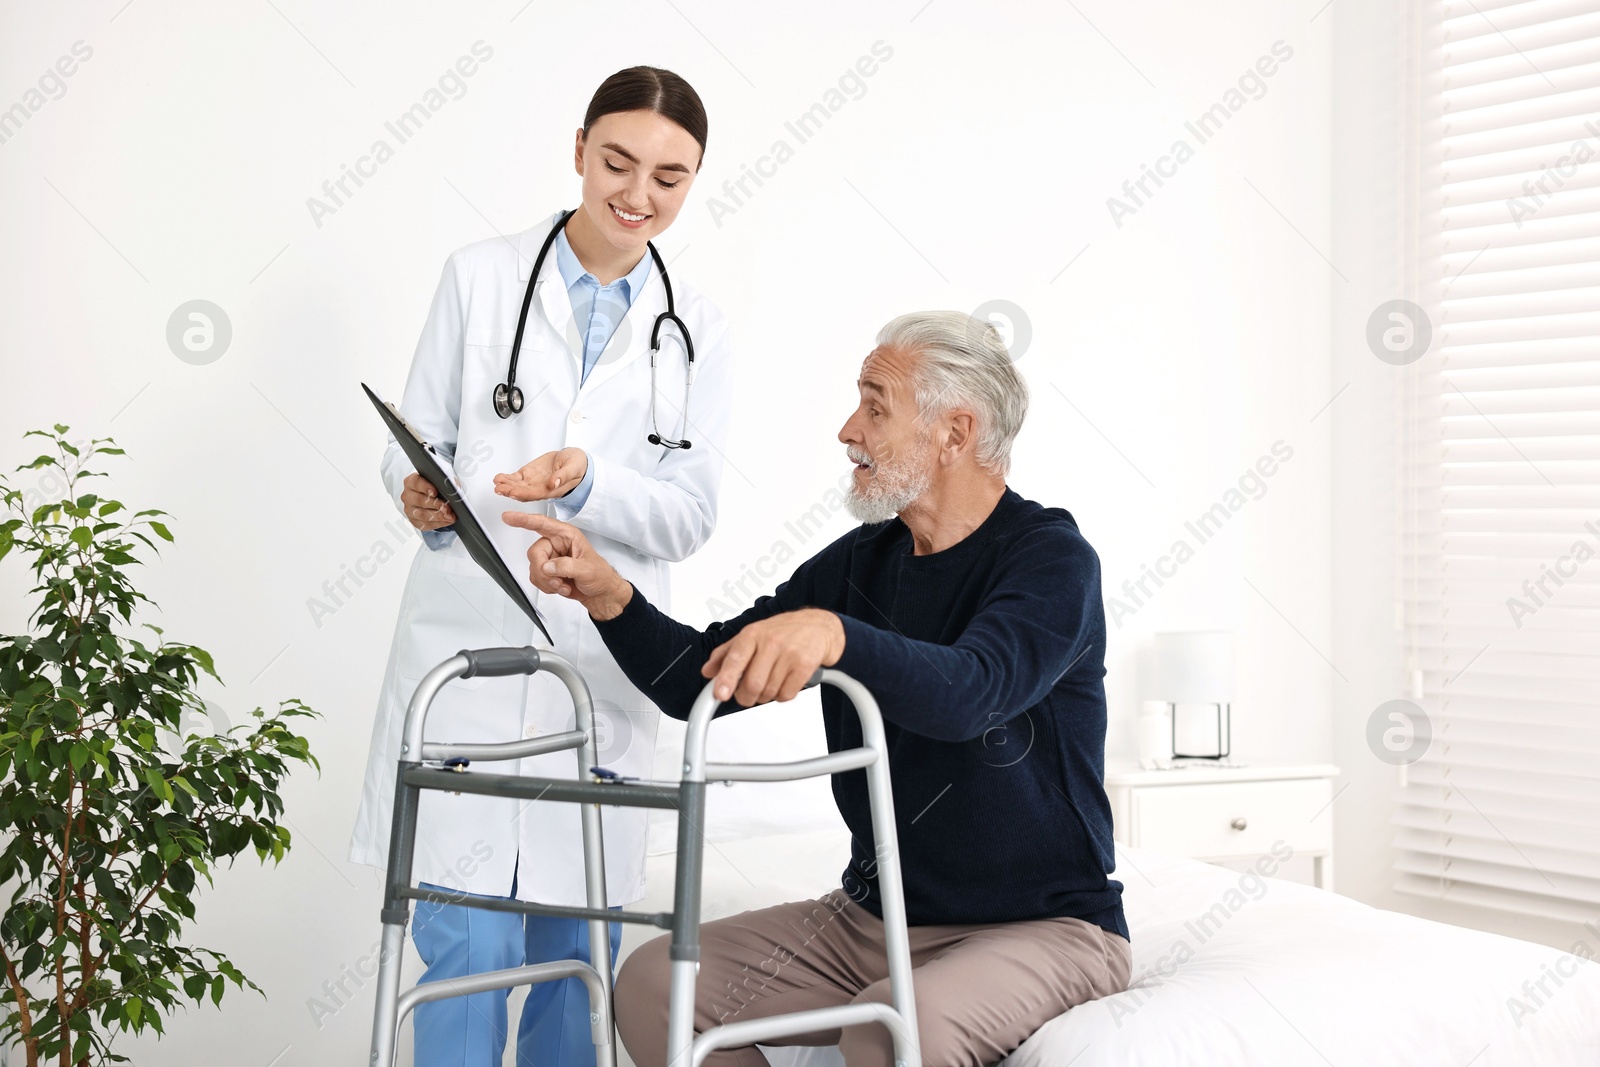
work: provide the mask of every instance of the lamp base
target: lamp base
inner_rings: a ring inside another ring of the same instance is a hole
[[[1178,730],[1178,703],[1168,702],[1171,715],[1172,760],[1182,760],[1219,761],[1228,759],[1231,754],[1231,703],[1212,703],[1216,715],[1217,751],[1213,753],[1195,753],[1179,751],[1177,742]]]

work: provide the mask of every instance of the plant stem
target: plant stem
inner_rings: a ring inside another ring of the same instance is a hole
[[[11,958],[0,944],[0,960],[4,961],[5,972],[18,1006],[19,1022],[19,1032],[23,1039],[29,1067],[37,1067],[37,1039],[33,1034],[32,1018],[27,991],[21,982]]]

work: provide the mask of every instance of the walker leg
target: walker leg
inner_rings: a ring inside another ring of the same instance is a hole
[[[597,1067],[615,1067],[616,1059],[615,1045],[612,1040],[613,1020],[609,923],[590,921],[590,964],[595,968],[600,978],[599,1004],[591,1003],[590,1020]]]
[[[615,1067],[615,1055],[609,922],[591,919],[588,924],[590,964],[600,978],[599,990],[590,989],[590,1020],[597,1067]],[[579,808],[587,906],[602,910],[608,907],[601,810],[599,804],[583,804]],[[575,727],[585,735],[585,741],[577,750],[578,780],[586,779],[599,760],[592,698],[578,673],[568,665],[552,664],[546,666],[567,683],[574,702]]]
[[[685,780],[681,785],[675,881],[674,917],[670,949],[671,962],[667,1062],[670,1067],[689,1067],[694,1031],[696,983],[700,957],[699,930],[701,903],[705,782]]]
[[[918,1026],[914,994],[908,929],[898,849],[898,839],[886,744],[882,742],[881,725],[875,725],[870,745],[877,751],[877,760],[867,768],[869,803],[874,832],[878,879],[892,1005],[905,1024],[906,1036],[892,1029],[896,1067],[921,1067]]]
[[[603,920],[592,920],[588,922],[590,963],[599,976],[600,984],[598,991],[590,989],[591,1003],[590,1020],[597,1067],[615,1067],[615,1044],[612,1039],[614,1027],[609,923]],[[580,808],[587,884],[587,902],[590,907],[607,908],[603,846],[599,806],[586,804]]]
[[[410,916],[410,900],[398,895],[399,889],[411,883],[419,790],[402,782],[405,769],[418,765],[410,761],[401,761],[398,768],[384,902],[381,914],[382,928],[379,968],[376,984],[376,1002],[369,1067],[394,1067],[398,1037],[398,1015],[399,987],[406,929]]]
[[[370,1059],[371,1067],[394,1067],[398,1034],[398,1004],[404,942],[406,928],[404,923],[384,923],[382,929],[379,969],[376,980],[377,1005],[374,1018]]]
[[[698,962],[689,960],[673,960],[671,964],[670,981],[668,1051],[668,1067],[689,1067],[691,1048],[694,1037],[693,1025]]]

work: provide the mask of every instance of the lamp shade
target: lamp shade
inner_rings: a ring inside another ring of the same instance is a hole
[[[1235,697],[1235,668],[1234,635],[1231,631],[1212,631],[1158,632],[1141,651],[1139,659],[1140,698],[1168,703],[1231,703]]]

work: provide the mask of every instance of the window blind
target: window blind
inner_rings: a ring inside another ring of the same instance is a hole
[[[1419,299],[1434,328],[1433,348],[1403,372],[1401,598],[1411,699],[1424,710],[1434,736],[1424,756],[1404,768],[1394,823],[1398,891],[1580,922],[1600,916],[1600,11],[1592,0],[1445,0],[1421,5],[1415,107],[1415,227],[1408,250]]]

